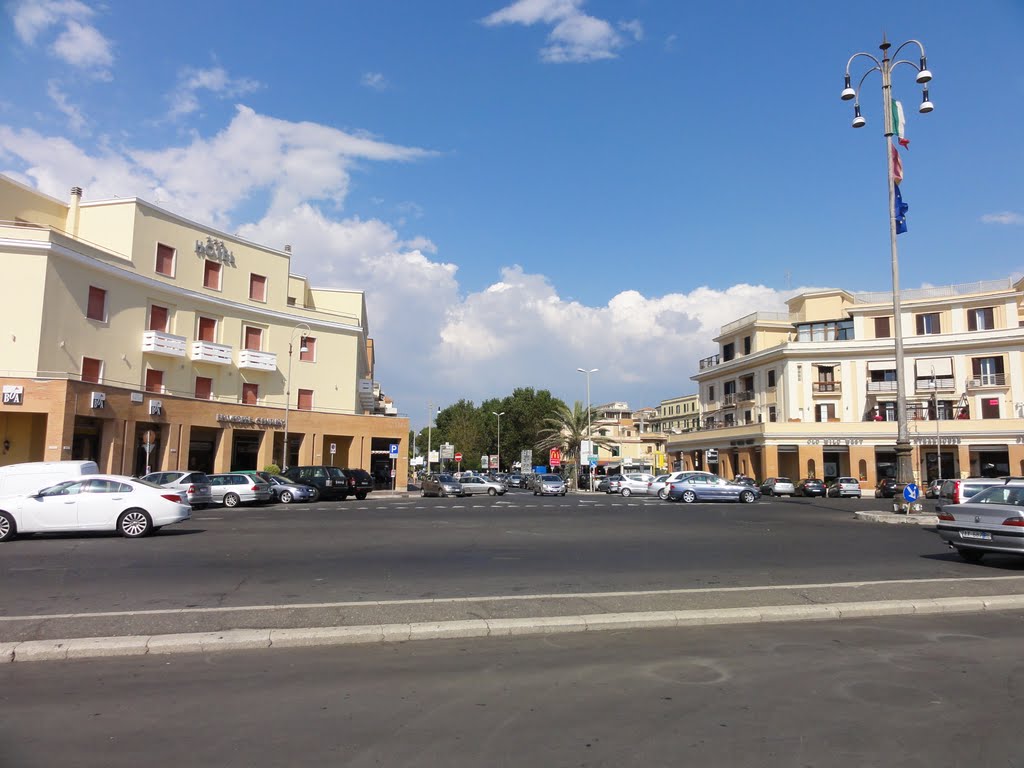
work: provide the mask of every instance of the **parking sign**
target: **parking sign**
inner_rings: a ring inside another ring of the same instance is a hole
[[[389,444],[389,456],[393,459],[397,459],[399,455],[399,444]]]

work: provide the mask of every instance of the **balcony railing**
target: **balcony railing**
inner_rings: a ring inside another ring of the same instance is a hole
[[[737,393],[727,393],[723,395],[723,399],[722,403],[723,407],[735,407],[737,400]]]
[[[953,391],[955,388],[955,379],[952,377],[937,377],[933,379],[929,377],[927,378],[919,378],[916,382],[916,387],[917,391]]]
[[[273,371],[277,369],[276,357],[276,353],[265,352],[254,350],[240,350],[238,358],[238,367],[241,369],[251,369],[267,371]]]
[[[186,351],[186,338],[160,331],[150,330],[143,333],[141,352],[173,357],[185,357]]]
[[[893,393],[897,391],[897,381],[869,381],[867,384],[867,393]]]
[[[752,402],[755,398],[755,392],[751,389],[742,391],[736,394],[736,398],[737,402]]]
[[[812,392],[816,394],[830,394],[841,393],[842,390],[840,381],[816,381],[812,383]]]
[[[967,380],[967,388],[973,388],[996,387],[1002,387],[1006,386],[1006,377],[1004,373],[994,373],[992,374],[983,374],[971,378]]]
[[[716,366],[720,363],[720,355],[714,355],[703,359],[699,361],[699,369],[704,370]]]
[[[199,362],[204,362],[223,365],[231,365],[233,350],[230,346],[218,344],[206,341],[196,341],[192,343],[191,352],[191,360]]]

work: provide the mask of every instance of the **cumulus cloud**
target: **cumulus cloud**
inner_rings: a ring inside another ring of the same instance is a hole
[[[1024,224],[1024,214],[1007,211],[1002,212],[986,214],[981,217],[981,222],[989,224],[1012,225],[1020,225]]]
[[[378,72],[365,72],[360,80],[362,85],[371,89],[381,91],[385,90],[391,86],[385,75]]]
[[[259,82],[248,78],[233,78],[220,66],[205,69],[187,68],[180,73],[178,86],[170,96],[171,105],[170,116],[173,119],[195,112],[199,109],[199,91],[210,92],[219,98],[235,98],[257,90],[262,87]]]
[[[78,0],[23,0],[11,4],[10,10],[16,34],[25,45],[34,45],[44,35],[55,29],[59,30],[50,47],[50,51],[68,64],[102,79],[110,79],[109,68],[113,65],[114,59],[111,42],[95,27],[89,22],[96,13],[92,8]]]
[[[608,21],[586,14],[582,9],[584,0],[517,0],[511,4],[492,13],[481,21],[488,26],[515,24],[530,26],[540,23],[552,26],[546,45],[541,51],[542,60],[553,63],[588,62],[617,57],[617,50],[627,42],[621,33]],[[637,20],[619,22],[619,29],[635,40],[643,38],[643,25]]]

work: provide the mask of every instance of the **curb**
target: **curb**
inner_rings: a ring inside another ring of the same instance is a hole
[[[889,524],[908,525],[938,525],[938,519],[936,515],[927,513],[914,513],[910,514],[876,511],[854,511],[855,518],[859,520]]]
[[[424,640],[524,636],[599,631],[828,620],[891,616],[1014,610],[1024,610],[1024,594],[983,596],[849,602],[832,604],[594,614],[569,616],[483,619],[329,627],[278,629],[233,629],[219,632],[39,640],[0,644],[0,663],[26,662],[189,653],[205,653],[272,648],[302,648],[357,645]]]

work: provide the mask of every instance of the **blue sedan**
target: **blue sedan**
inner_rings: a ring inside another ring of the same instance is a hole
[[[738,501],[744,503],[752,503],[761,497],[760,489],[744,484],[731,482],[714,475],[693,475],[672,483],[668,495],[668,500],[689,503],[700,501]]]

